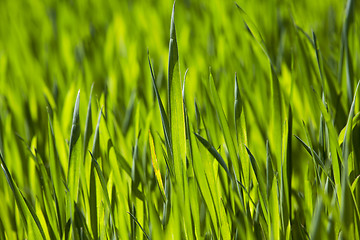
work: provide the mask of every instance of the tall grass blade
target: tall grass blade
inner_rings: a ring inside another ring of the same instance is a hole
[[[249,190],[250,186],[250,163],[247,152],[246,147],[248,144],[246,128],[246,124],[244,104],[243,100],[241,96],[239,86],[237,74],[235,72],[235,99],[234,106],[235,124],[235,128],[237,140],[237,144],[239,149],[240,160],[242,163],[244,179],[244,184]]]
[[[93,161],[91,161],[90,180],[90,193],[89,198],[90,214],[91,226],[94,239],[98,239],[98,207],[97,184],[97,180],[95,175],[95,171],[96,171],[94,167]],[[100,157],[100,147],[99,130],[102,113],[102,108],[99,113],[97,124],[95,131],[92,150],[92,153],[95,159]]]
[[[81,141],[80,126],[79,113],[80,93],[80,89],[79,91],[76,100],[74,111],[71,131],[69,149],[69,155],[68,174],[67,183],[69,190],[70,195],[72,202],[77,201],[79,189],[79,184],[82,159],[81,150]]]
[[[177,181],[182,193],[183,189],[184,181],[183,173],[186,169],[186,158],[185,160],[186,148],[185,123],[184,116],[184,109],[182,95],[182,91],[180,77],[180,71],[178,59],[178,50],[175,26],[175,2],[174,2],[171,19],[170,36],[169,49],[168,82],[168,112],[170,120],[171,140],[172,145],[173,161],[176,181]]]

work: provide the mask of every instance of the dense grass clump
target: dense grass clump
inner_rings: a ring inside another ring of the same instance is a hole
[[[178,0],[176,4],[169,1],[105,1],[5,0],[0,2],[0,159],[3,172],[0,176],[0,239],[358,239],[360,235],[360,108],[359,91],[360,69],[360,5],[356,0],[304,1],[208,1]]]

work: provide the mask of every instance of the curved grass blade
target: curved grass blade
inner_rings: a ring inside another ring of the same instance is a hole
[[[166,202],[166,197],[163,184],[159,167],[155,150],[154,141],[150,129],[149,132],[149,142],[151,154],[152,163],[155,174],[158,184],[158,185],[164,201]]]
[[[300,142],[307,152],[313,157],[314,157],[315,162],[319,165],[320,165],[323,170],[325,170],[325,166],[323,162],[320,159],[318,155],[315,151],[316,150],[312,150],[301,138],[296,135],[294,135],[296,139]]]
[[[354,130],[354,129],[360,122],[360,112],[358,113],[353,117],[352,122],[352,130]],[[340,146],[343,143],[345,135],[345,131],[347,130],[347,124],[341,131],[338,138],[339,144]]]
[[[331,176],[330,175],[329,168],[325,166],[325,164],[321,161],[319,156],[313,148],[312,145],[310,137],[307,129],[306,128],[304,121],[303,123],[303,127],[306,134],[306,137],[309,142],[309,146],[300,138],[298,136],[294,135],[296,139],[300,142],[305,149],[310,155],[311,156],[316,167],[317,167],[318,164],[328,178],[328,179],[334,188],[335,186],[335,184]],[[317,174],[316,172],[317,176],[319,176],[318,172]],[[315,167],[315,171],[317,171],[316,169]]]
[[[250,150],[246,147],[250,161],[251,164],[255,174],[257,180],[259,184],[260,193],[262,196],[263,200],[267,199],[266,196],[266,186],[265,179],[264,179],[262,174],[261,173],[258,165],[255,159]]]
[[[7,167],[3,158],[2,154],[0,153],[1,166],[3,170],[8,183],[12,191],[21,216],[25,224],[27,223],[31,226],[33,226],[33,223],[28,223],[29,218],[30,219],[34,220],[34,221],[37,226],[37,228],[33,227],[32,231],[37,235],[43,237],[41,238],[46,239],[43,229],[36,214],[29,204],[26,201],[13,179]]]
[[[240,13],[247,28],[251,34],[259,44],[263,51],[269,59],[270,60],[269,54],[268,53],[266,49],[265,43],[260,32],[256,26],[250,18],[242,8],[236,3],[235,4]]]
[[[172,159],[172,147],[170,133],[170,127],[168,117],[165,111],[160,95],[156,86],[155,80],[155,76],[153,71],[149,55],[148,56],[148,60],[151,74],[153,87],[155,92],[155,93],[158,103],[160,111],[161,119],[162,119],[162,123],[165,139],[166,147],[169,158],[170,159]],[[168,165],[171,175],[174,176],[174,172],[173,167],[172,165]]]
[[[231,179],[231,175],[229,170],[225,162],[222,157],[217,151],[208,141],[198,134],[196,133],[194,133],[197,138],[202,144],[211,154],[218,162],[223,168],[226,172],[229,178],[230,179]]]
[[[141,225],[138,221],[136,217],[132,214],[129,212],[127,212],[136,223],[140,228],[147,239],[150,240],[149,236],[148,235],[145,231]]]

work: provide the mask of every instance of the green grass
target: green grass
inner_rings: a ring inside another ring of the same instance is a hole
[[[360,123],[359,83],[360,79],[360,25],[358,1],[257,1],[179,0],[175,3],[171,1],[74,1],[6,0],[0,2],[0,158],[3,172],[0,176],[0,239],[359,239],[360,231]]]

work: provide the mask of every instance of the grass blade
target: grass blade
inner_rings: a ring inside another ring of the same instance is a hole
[[[229,170],[228,169],[226,164],[222,157],[217,151],[208,141],[198,134],[196,133],[194,133],[197,138],[202,144],[211,154],[218,162],[223,168],[226,172],[229,178],[230,179],[231,179],[231,175]]]
[[[156,86],[155,79],[155,77],[150,60],[149,54],[148,56],[148,60],[151,74],[153,87],[155,92],[156,97],[158,102],[159,107],[161,116],[163,129],[166,143],[166,147],[169,158],[172,159],[172,147],[170,133],[170,127],[168,117],[165,111],[160,95]],[[174,172],[173,167],[171,164],[170,166],[168,166],[172,175],[173,176],[174,176]]]
[[[1,166],[3,170],[8,183],[14,195],[16,203],[20,212],[22,219],[26,226],[26,223],[30,225],[27,225],[32,227],[31,231],[33,231],[36,237],[41,237],[46,240],[45,235],[43,229],[40,223],[38,218],[35,213],[34,210],[32,210],[30,205],[28,204],[14,181],[7,167],[3,158],[2,154],[0,153]],[[33,223],[32,222],[28,222],[31,218],[35,223],[37,227],[33,227]]]
[[[349,114],[345,132],[344,140],[343,145],[343,154],[344,166],[342,174],[341,187],[342,190],[341,195],[340,216],[341,221],[345,231],[344,233],[346,237],[349,233],[346,231],[348,231],[353,221],[353,213],[354,211],[351,196],[352,198],[349,182],[348,170],[349,168],[349,157],[352,150],[352,120],[354,116],[354,112],[355,102],[358,90],[360,83],[359,81],[356,89]]]
[[[229,152],[230,158],[234,167],[235,173],[235,180],[242,181],[242,170],[241,163],[238,159],[233,140],[231,136],[230,129],[223,110],[220,99],[215,86],[214,81],[214,80],[211,73],[210,74],[209,81],[211,93],[212,96],[214,101],[215,107],[221,126],[224,136],[226,144],[227,147]]]
[[[264,200],[267,199],[266,194],[266,188],[265,179],[264,179],[262,174],[261,173],[258,165],[253,155],[250,150],[246,147],[247,152],[250,160],[251,165],[253,169],[257,180],[259,185],[260,193],[262,196],[262,197]]]
[[[77,201],[78,193],[79,189],[79,185],[81,166],[81,139],[80,128],[79,113],[80,93],[80,89],[79,91],[76,100],[73,117],[72,127],[71,131],[69,151],[69,155],[68,174],[67,183],[72,201]]]
[[[94,164],[94,166],[98,175],[101,185],[106,202],[108,208],[111,210],[111,207],[110,200],[106,184],[106,182],[105,178],[97,161],[91,152],[89,151],[90,154],[92,159],[92,164]]]
[[[170,117],[171,143],[173,143],[172,147],[173,159],[176,180],[179,184],[179,188],[183,189],[184,180],[183,177],[183,173],[186,169],[186,164],[185,160],[186,148],[185,123],[184,116],[184,109],[182,95],[182,91],[180,77],[180,72],[178,58],[178,49],[176,36],[175,23],[175,2],[174,2],[171,19],[169,51],[168,79],[168,106],[169,108],[168,113]]]
[[[143,228],[140,223],[139,223],[137,219],[134,215],[129,212],[127,212],[136,223],[140,228],[147,239],[150,240],[149,236],[148,235]]]
[[[149,142],[151,154],[151,156],[153,167],[158,184],[160,191],[163,197],[163,199],[166,203],[166,197],[162,180],[161,175],[157,158],[155,151],[154,141],[151,133],[149,129]]]
[[[95,175],[94,163],[91,164],[90,177],[90,194],[89,198],[90,214],[91,226],[93,234],[94,239],[98,239],[98,202],[96,182],[97,182]],[[93,142],[93,146],[92,150],[94,158],[96,158],[100,157],[100,148],[99,144],[100,144],[99,134],[99,130],[100,122],[102,114],[102,108],[99,113],[98,119]]]
[[[238,84],[237,74],[235,74],[235,99],[234,106],[235,124],[235,128],[237,140],[237,144],[239,148],[239,153],[241,162],[242,162],[244,178],[244,184],[249,190],[250,182],[250,163],[247,152],[246,147],[248,144],[246,128],[246,124],[244,104],[240,94],[239,83]]]
[[[85,157],[86,149],[88,145],[90,138],[91,134],[93,133],[92,118],[92,110],[91,106],[92,96],[94,84],[92,84],[90,92],[90,95],[89,100],[87,113],[85,127],[84,135],[83,150],[83,158],[85,161]]]

